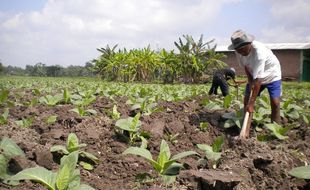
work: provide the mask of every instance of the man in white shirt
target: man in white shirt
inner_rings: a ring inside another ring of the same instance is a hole
[[[257,97],[263,89],[267,88],[270,96],[271,108],[272,108],[271,115],[271,120],[275,122],[280,123],[281,120],[280,115],[280,98],[282,93],[281,90],[281,69],[279,61],[276,57],[271,50],[266,47],[261,43],[257,41],[255,41],[252,35],[248,34],[241,30],[237,30],[232,34],[231,39],[232,44],[227,48],[231,50],[235,50],[237,59],[240,65],[244,66],[245,71],[248,79],[244,101],[244,109],[250,113],[254,112],[254,105]]]

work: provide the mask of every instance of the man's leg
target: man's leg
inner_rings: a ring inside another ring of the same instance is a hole
[[[212,85],[209,91],[209,95],[216,93],[215,92],[215,83],[213,78]]]
[[[220,84],[220,88],[222,92],[223,97],[224,96],[227,96],[229,93],[229,88],[228,84],[226,80],[224,81],[222,80]]]
[[[272,98],[270,99],[272,111],[271,109],[271,121],[274,122],[278,123],[279,124],[281,123],[280,110],[280,97],[276,98]]]
[[[279,124],[281,123],[280,110],[280,102],[281,92],[281,80],[277,81],[267,84],[267,88],[270,95],[270,99],[271,111],[271,121]]]

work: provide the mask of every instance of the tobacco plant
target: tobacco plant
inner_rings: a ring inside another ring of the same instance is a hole
[[[204,144],[197,144],[197,147],[202,150],[205,151],[206,156],[206,160],[205,158],[200,159],[199,162],[200,164],[205,165],[207,164],[207,160],[210,160],[214,169],[216,168],[219,161],[221,157],[222,146],[224,142],[224,136],[220,136],[216,138],[212,146]]]
[[[288,136],[285,136],[286,132],[292,128],[291,126],[287,126],[283,127],[280,125],[274,122],[274,123],[265,124],[265,125],[272,133],[275,137],[281,140],[284,140],[288,138]]]
[[[20,120],[15,121],[15,124],[21,127],[26,128],[32,125],[33,121],[33,118],[23,118]]]
[[[80,171],[76,167],[78,161],[79,153],[78,151],[74,151],[67,156],[61,157],[61,164],[59,170],[56,172],[54,172],[42,167],[38,167],[30,168],[23,170],[10,178],[10,180],[16,181],[23,180],[30,180],[41,183],[46,186],[50,190],[94,190],[94,188],[84,184],[80,184]]]
[[[66,146],[58,145],[52,146],[50,149],[51,152],[59,152],[65,155],[67,155],[75,151],[78,151],[79,155],[84,158],[88,159],[94,162],[94,163],[98,163],[98,158],[90,153],[86,152],[81,150],[81,148],[86,147],[87,145],[83,143],[84,144],[79,144],[79,140],[75,133],[70,133],[68,136]],[[88,163],[88,164],[84,162],[80,162],[80,165],[82,165],[84,169],[91,170],[93,169],[92,165]]]
[[[0,125],[7,124],[8,120],[9,113],[9,109],[7,108],[5,108],[4,111],[0,116]]]
[[[83,117],[89,115],[93,114],[91,115],[95,115],[97,114],[96,110],[92,109],[86,109],[82,106],[78,106],[78,107],[71,109],[69,111],[77,113],[80,117]]]
[[[165,140],[162,140],[161,142],[159,155],[158,156],[156,160],[154,160],[150,151],[144,148],[136,147],[130,147],[126,149],[123,153],[124,154],[131,154],[143,157],[144,158],[149,162],[162,178],[165,184],[167,185],[175,181],[177,175],[179,171],[183,166],[183,164],[177,163],[177,160],[188,156],[198,154],[194,151],[188,151],[180,153],[171,157],[170,149],[168,145]]]
[[[9,90],[5,89],[1,89],[0,94],[0,106],[5,105],[3,104],[7,101],[9,93]]]
[[[10,160],[15,157],[20,156],[24,157],[25,156],[23,151],[19,148],[17,144],[9,138],[5,137],[0,141],[0,180],[4,183],[10,185],[15,185],[19,184],[15,181],[12,181],[10,180],[11,174],[8,169],[8,165]]]
[[[40,98],[39,101],[41,103],[47,104],[49,106],[54,106],[61,102],[62,98],[63,99],[61,94],[58,94],[54,96],[50,95],[47,95]]]
[[[120,119],[116,121],[115,126],[116,127],[121,130],[121,131],[125,138],[126,136],[124,132],[125,132],[129,134],[128,140],[130,144],[132,144],[136,142],[137,140],[141,140],[142,142],[142,146],[145,146],[147,142],[146,141],[146,140],[139,130],[140,130],[141,126],[140,117],[141,116],[140,112],[134,117],[129,117],[125,119]]]
[[[120,114],[117,109],[117,105],[114,105],[112,109],[112,111],[106,110],[108,111],[106,111],[108,116],[115,120],[121,119],[120,118]]]

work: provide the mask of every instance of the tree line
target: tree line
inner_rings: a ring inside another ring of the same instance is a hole
[[[126,48],[117,50],[117,45],[111,47],[108,45],[104,48],[96,49],[102,54],[91,62],[95,64],[94,68],[96,71],[103,79],[113,81],[124,81],[122,82],[135,81],[141,82],[162,81],[165,83],[172,83],[176,81],[188,83],[197,83],[201,81],[204,76],[209,76],[213,74],[214,70],[227,66],[221,59],[225,56],[224,54],[215,52],[216,45],[213,40],[206,42],[203,41],[203,36],[202,34],[197,42],[189,35],[183,35],[183,38],[179,38],[179,41],[174,42],[177,51],[173,50],[168,51],[164,49],[158,50],[156,51],[151,49],[150,46],[140,49],[135,49],[127,50]]]
[[[97,49],[101,54],[98,58],[88,62],[83,66],[70,66],[65,68],[61,66],[57,65],[48,66],[42,63],[38,63],[33,66],[28,64],[25,69],[10,66],[4,67],[1,63],[0,72],[3,75],[35,76],[60,77],[64,76],[71,77],[76,77],[81,76],[85,77],[94,76],[100,76],[103,80],[129,82],[147,82],[162,81],[166,83],[182,82],[189,83],[197,83],[203,81],[205,76],[210,76],[217,69],[227,66],[221,59],[226,55],[215,52],[216,46],[214,39],[206,42],[203,41],[203,35],[201,35],[198,41],[195,41],[191,35],[184,35],[174,43],[176,49],[168,51],[167,49],[153,50],[148,46],[141,49],[117,49],[117,44],[112,47],[108,45],[104,48]]]
[[[33,65],[26,65],[25,69],[19,67],[13,66],[3,66],[2,62],[1,64],[0,62],[0,75],[11,76],[29,76],[50,77],[88,77],[95,76],[95,73],[94,66],[91,62],[87,62],[84,66],[73,66],[63,67],[58,65],[54,65],[48,66],[42,63],[38,63],[32,66]]]

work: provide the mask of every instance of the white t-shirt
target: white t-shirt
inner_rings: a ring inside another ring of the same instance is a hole
[[[248,68],[249,71],[253,77],[253,79],[260,78],[262,79],[262,84],[266,84],[279,80],[281,80],[281,69],[279,61],[272,51],[266,47],[266,46],[259,42],[254,40],[252,43],[252,48],[248,56],[243,56],[235,51],[236,55],[239,65],[242,65]]]

